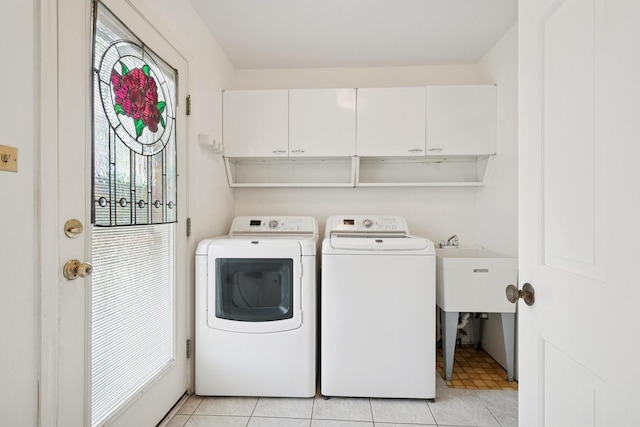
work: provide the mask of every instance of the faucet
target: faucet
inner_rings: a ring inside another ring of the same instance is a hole
[[[446,242],[443,240],[440,241],[438,246],[441,248],[448,247],[458,247],[458,235],[454,235],[447,239]]]

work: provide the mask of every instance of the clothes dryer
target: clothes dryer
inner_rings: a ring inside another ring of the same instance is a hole
[[[410,234],[405,219],[399,216],[377,216],[345,215],[328,217],[322,249],[321,300],[321,350],[320,389],[323,396],[348,396],[390,398],[417,398],[430,399],[435,397],[436,356],[435,341],[435,248],[430,240]]]
[[[196,299],[195,392],[199,395],[295,397],[313,397],[316,391],[316,248],[318,233],[316,219],[309,217],[254,217],[242,216],[234,219],[229,235],[205,240],[199,243],[196,253]]]

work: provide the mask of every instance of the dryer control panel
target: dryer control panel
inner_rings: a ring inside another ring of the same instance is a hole
[[[239,216],[234,219],[229,235],[266,234],[307,234],[312,235],[317,234],[317,223],[313,217],[297,216],[258,216],[254,217],[244,216]]]

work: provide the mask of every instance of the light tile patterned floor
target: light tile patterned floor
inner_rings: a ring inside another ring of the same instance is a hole
[[[506,380],[507,376],[506,370],[500,365],[483,350],[475,350],[474,345],[464,345],[456,348],[451,381],[444,381],[447,386],[452,388],[486,390],[518,390],[517,381],[510,382]],[[444,379],[444,361],[441,348],[437,350],[437,371],[440,377]]]
[[[347,427],[417,427],[421,426],[460,427],[517,427],[517,390],[470,390],[449,388],[441,378],[436,377],[436,398],[434,402],[418,399],[339,398],[324,399],[319,394],[315,397],[306,399],[286,398],[227,397],[209,397],[191,396],[172,418],[160,424],[163,427]]]

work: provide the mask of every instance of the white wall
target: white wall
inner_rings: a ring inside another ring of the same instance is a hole
[[[18,147],[19,162],[18,173],[0,172],[0,425],[33,426],[37,423],[37,391],[39,350],[38,308],[39,286],[37,282],[38,225],[36,216],[37,198],[38,163],[34,154],[37,150],[39,133],[37,126],[39,119],[37,107],[38,82],[37,58],[38,18],[37,1],[17,0],[3,0],[0,4],[0,14],[3,18],[0,28],[0,90],[3,100],[0,104],[0,116],[2,120],[2,132],[0,136],[0,144]]]
[[[189,137],[189,215],[192,219],[192,229],[191,248],[193,252],[198,241],[206,237],[226,233],[233,217],[234,207],[233,195],[227,184],[224,166],[221,156],[198,144],[198,134],[205,134],[219,141],[222,141],[222,89],[231,85],[235,70],[196,12],[187,0],[134,0],[134,3],[145,5],[157,15],[154,25],[158,26],[175,46],[189,60],[189,88],[181,90],[180,97],[191,94],[192,114],[188,117]]]
[[[194,288],[195,250],[199,241],[205,238],[227,233],[234,214],[234,203],[233,194],[227,183],[224,164],[221,156],[198,144],[198,134],[203,134],[222,142],[222,90],[231,84],[235,70],[188,0],[135,0],[134,3],[144,5],[156,15],[156,19],[151,22],[161,29],[167,37],[188,60],[189,74],[189,88],[181,91],[180,96],[191,95],[191,114],[188,118],[189,150],[188,176],[189,184],[189,200],[188,215],[192,221],[192,232],[189,242],[190,278],[189,298],[194,308]],[[193,311],[187,314],[191,332],[190,337],[194,337]],[[193,372],[191,372],[191,383],[193,386]]]
[[[505,35],[481,61],[481,71],[487,78],[498,82],[498,154],[494,162],[494,168],[487,186],[478,190],[476,202],[476,242],[486,247],[511,256],[517,256],[517,221],[518,217],[517,200],[518,175],[517,162],[517,26],[513,26]],[[491,314],[485,324],[485,333],[483,339],[483,347],[492,357],[506,367],[506,362],[502,332],[502,323],[499,315]]]
[[[40,134],[39,127],[39,43],[40,31],[39,0],[3,0],[0,4],[0,16],[4,17],[0,30],[0,91],[5,99],[0,105],[3,128],[0,144],[19,147],[19,173],[0,172],[0,335],[0,425],[36,426],[38,414],[38,382],[40,354],[40,288],[37,256],[40,244],[38,201],[39,164],[56,159],[39,159]],[[189,181],[189,215],[193,218],[190,258],[198,241],[205,237],[226,232],[234,213],[233,195],[227,184],[221,159],[197,145],[197,133],[205,133],[221,140],[221,90],[230,84],[234,70],[187,0],[133,0],[134,4],[144,11],[151,12],[147,16],[189,59],[189,89],[183,88],[181,95],[192,94],[192,116],[188,118],[189,146],[189,172],[187,177],[180,177]]]
[[[233,86],[225,89],[271,89],[288,88],[359,87],[380,87],[421,86],[428,84],[442,85],[447,84],[464,84],[485,83],[477,65],[456,65],[452,66],[424,66],[402,67],[346,68],[293,69],[237,70]]]
[[[272,214],[309,215],[317,218],[322,234],[326,217],[335,214],[401,214],[407,219],[412,233],[425,236],[437,242],[457,233],[462,245],[477,244],[514,256],[517,252],[517,118],[516,64],[517,32],[514,26],[480,63],[471,65],[380,68],[253,70],[239,70],[230,89],[303,88],[342,87],[387,87],[451,84],[498,84],[498,152],[488,184],[483,188],[288,188],[236,188],[236,215]],[[505,365],[500,317],[492,316],[485,329],[486,350],[501,363]]]
[[[318,219],[322,234],[326,217],[337,214],[398,214],[406,217],[412,233],[423,235],[437,241],[456,233],[463,242],[471,243],[475,237],[474,216],[476,190],[471,188],[312,188],[304,189],[282,188],[236,188],[236,215],[263,214],[288,214],[311,215]],[[238,70],[232,89],[298,88],[345,87],[377,87],[422,86],[430,84],[469,84],[494,83],[482,75],[479,65],[455,66],[393,67],[385,68],[337,68],[315,69],[251,70]]]
[[[387,213],[399,214],[406,217],[413,233],[423,235],[437,241],[457,233],[462,244],[484,243],[488,246],[495,243],[487,237],[490,233],[478,233],[478,225],[491,228],[501,223],[497,218],[489,221],[484,220],[486,208],[481,207],[476,199],[482,195],[482,206],[494,203],[485,194],[489,194],[502,205],[515,206],[516,200],[515,195],[503,190],[502,179],[510,181],[508,186],[515,185],[515,171],[516,161],[512,155],[516,141],[502,136],[512,133],[512,125],[506,123],[508,114],[501,111],[516,108],[515,93],[500,89],[500,112],[501,116],[499,150],[505,150],[504,158],[499,153],[488,188],[497,188],[489,191],[472,188],[312,188],[304,189],[282,188],[236,188],[236,214],[300,214],[315,216],[323,227],[327,215],[343,213]],[[339,68],[319,69],[255,70],[239,70],[230,89],[350,87],[417,86],[435,84],[465,84],[502,83],[495,78],[507,78],[506,74],[499,76],[486,72],[484,63],[479,65],[344,69]],[[517,247],[515,228],[510,228],[500,233],[500,249]],[[516,215],[515,211],[503,211],[505,216]],[[504,39],[512,38],[515,33],[511,31]],[[514,225],[516,217],[507,220]],[[483,220],[478,219],[481,212]]]

